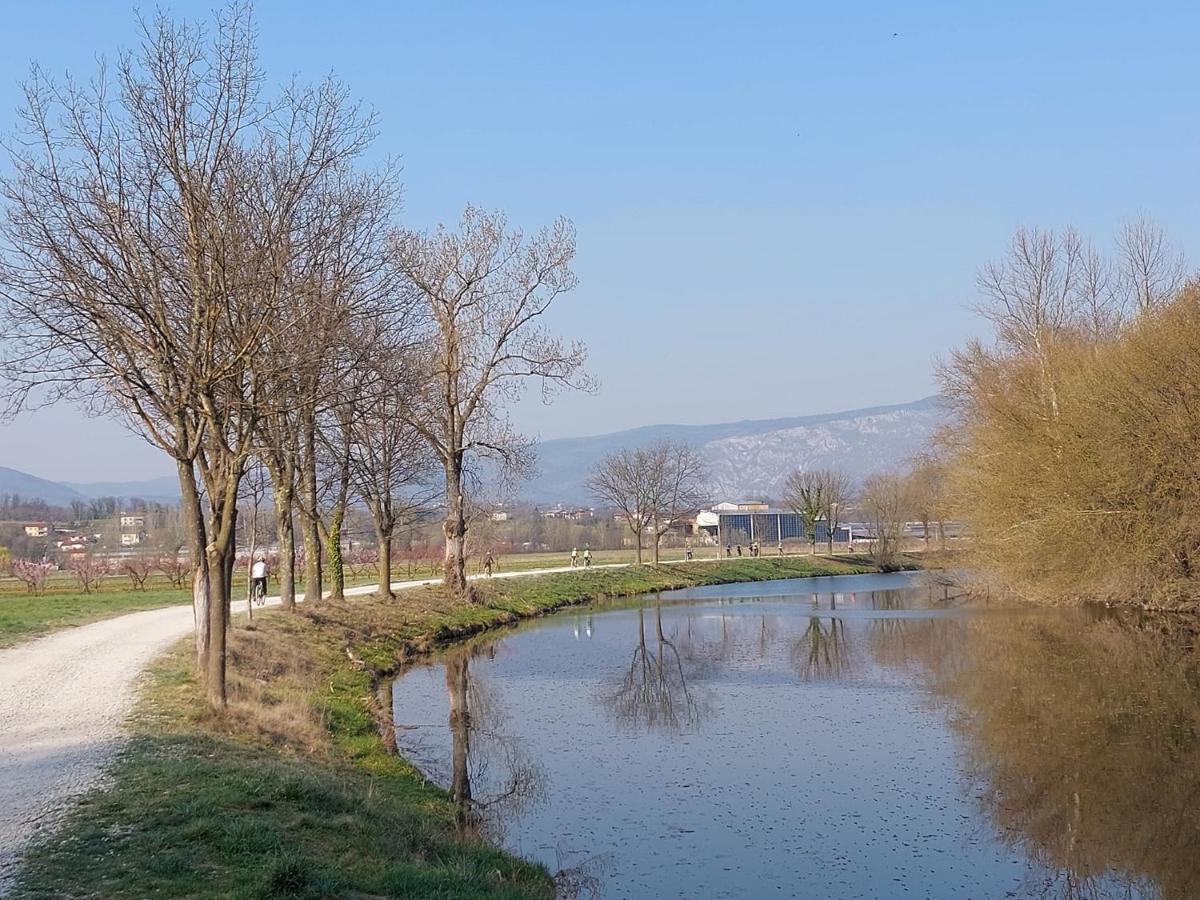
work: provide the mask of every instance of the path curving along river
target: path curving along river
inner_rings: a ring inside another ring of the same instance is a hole
[[[137,681],[150,660],[193,631],[193,611],[187,604],[117,616],[83,626],[68,628],[0,651],[0,897],[10,890],[25,846],[56,824],[69,805],[97,783],[108,763],[124,742],[124,725],[135,703]],[[497,578],[547,574],[567,570],[563,567],[497,574]],[[392,583],[393,590],[432,584],[431,579]],[[374,592],[375,584],[347,589],[347,596]],[[243,615],[242,603],[235,605],[235,615]],[[272,597],[266,603],[277,607],[280,598]]]
[[[611,608],[570,611],[474,642],[404,673],[392,688],[398,747],[459,799],[462,826],[544,864],[582,894],[611,898],[723,897],[922,898],[1184,898],[1200,896],[1200,821],[1193,809],[1200,781],[1200,667],[1190,638],[1081,611],[970,608],[918,575],[877,575],[702,588],[647,597]]]

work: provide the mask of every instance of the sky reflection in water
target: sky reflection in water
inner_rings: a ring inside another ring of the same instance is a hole
[[[648,598],[627,608],[565,613],[468,646],[400,677],[393,694],[401,750],[461,801],[462,825],[565,874],[564,881],[602,897],[1025,897],[1200,897],[1197,663],[1190,636],[1080,613],[960,608],[950,589],[923,584],[919,576],[892,575],[705,588]]]

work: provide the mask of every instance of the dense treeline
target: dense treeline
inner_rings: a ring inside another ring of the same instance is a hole
[[[1195,597],[1200,571],[1200,317],[1200,289],[1184,283],[1182,261],[1156,229],[1141,222],[1122,231],[1113,259],[1105,260],[1070,232],[1063,236],[1039,232],[1019,232],[1006,259],[983,271],[984,313],[996,324],[997,342],[991,347],[976,342],[955,355],[943,374],[946,391],[959,417],[947,438],[952,493],[958,514],[971,526],[977,563],[991,576],[1029,596],[1050,600],[1104,599],[1119,602],[1176,602]]]

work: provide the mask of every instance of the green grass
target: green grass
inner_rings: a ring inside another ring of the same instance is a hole
[[[450,597],[438,586],[403,591],[392,601],[370,596],[301,606],[295,614],[266,610],[252,623],[238,622],[229,635],[229,710],[219,716],[205,712],[200,688],[192,676],[186,644],[151,668],[129,741],[103,785],[70,814],[57,834],[30,849],[13,897],[416,898],[553,897],[554,882],[547,871],[458,833],[450,800],[393,751],[389,705],[378,690],[404,661],[492,628],[582,602],[606,603],[648,592],[692,586],[874,571],[863,557],[787,557],[606,570],[586,570],[480,582],[475,603]]]
[[[79,593],[56,593],[39,596],[23,595],[9,595],[0,597],[0,647],[9,645],[70,626],[75,626],[126,613],[186,603],[190,598],[188,593],[177,589],[168,588],[142,591],[125,590],[87,594]]]
[[[6,579],[0,591],[0,648],[68,627],[78,626],[128,613],[191,602],[190,590],[170,587],[165,579],[158,578],[147,582],[147,590],[135,590],[128,579],[114,577],[105,579],[102,589],[91,593],[81,593],[73,581],[64,576],[58,576],[52,580],[44,594],[35,596],[18,589],[14,579]],[[233,593],[235,608],[244,608],[246,586],[244,578],[235,578]],[[347,586],[375,584],[374,571],[354,577],[347,575]],[[297,591],[303,592],[303,581],[298,584]],[[272,584],[271,591],[276,593],[279,586]]]
[[[192,721],[179,708],[192,692],[185,651],[159,663],[150,674],[155,697],[139,717],[134,737],[113,768],[110,789],[95,793],[74,812],[65,830],[32,851],[13,897],[330,898],[373,897],[510,898],[554,896],[546,871],[480,843],[458,840],[450,803],[397,756],[384,752],[376,736],[373,748],[354,755],[280,752]],[[340,714],[346,742],[354,730],[374,725],[346,695]],[[346,684],[346,690],[357,691],[364,685]]]

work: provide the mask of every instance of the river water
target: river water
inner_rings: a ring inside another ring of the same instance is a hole
[[[1085,612],[969,607],[949,589],[916,574],[828,578],[692,589],[559,614],[470,644],[402,675],[393,692],[398,748],[459,801],[463,827],[558,872],[563,893],[610,898],[795,897],[828,898],[1195,898],[1200,896],[1200,666],[1191,633]]]

